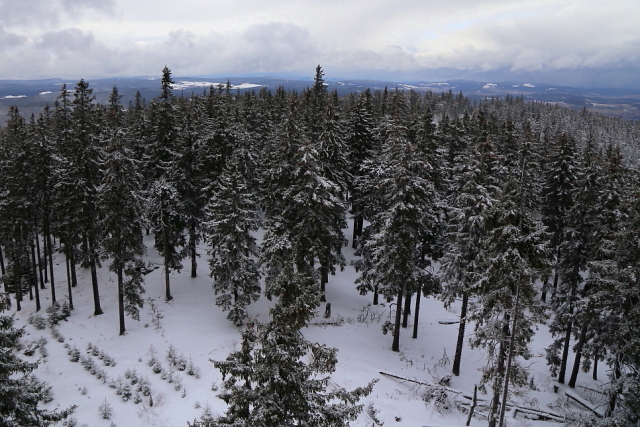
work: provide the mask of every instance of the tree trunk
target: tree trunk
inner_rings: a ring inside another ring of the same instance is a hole
[[[402,324],[402,328],[407,328],[408,326],[408,318],[411,312],[411,304],[412,294],[410,293],[409,292],[405,299],[403,317]]]
[[[22,269],[20,264],[19,255],[14,262],[15,271],[17,280],[17,287],[15,295],[16,299],[16,310],[21,312],[22,290]]]
[[[90,268],[92,284],[93,295],[94,303],[94,316],[102,315],[103,311],[101,308],[99,290],[97,275],[97,271],[96,262],[97,255],[94,248],[94,243],[92,239],[88,239],[88,248],[90,259]]]
[[[507,357],[507,364],[504,376],[504,383],[502,399],[502,404],[500,410],[500,417],[499,426],[504,427],[504,419],[507,403],[511,366],[512,368],[513,355],[515,339],[517,328],[517,324],[519,305],[520,288],[517,288],[513,316],[513,320],[510,333],[509,346]]]
[[[118,286],[118,294],[119,328],[119,335],[124,335],[126,331],[125,326],[124,301],[124,292],[123,273],[123,269],[119,262],[118,265],[118,270],[117,274]]]
[[[477,403],[477,385],[474,386],[474,391],[472,401],[467,420],[465,425],[470,427],[471,422]]]
[[[392,351],[399,352],[399,342],[401,321],[402,315],[403,291],[404,290],[400,289],[397,296],[396,311],[394,330],[392,347]]]
[[[570,320],[566,328],[565,332],[565,336],[564,340],[562,357],[560,367],[558,378],[558,383],[564,384],[565,380],[566,369],[571,336],[572,326],[572,321]]]
[[[45,261],[44,268],[42,264],[42,259],[40,245],[39,237],[37,231],[37,220],[34,220],[34,226],[35,235],[34,237],[36,246],[37,262],[38,270],[39,274],[40,286],[41,289],[45,289],[45,281],[46,283],[45,275],[47,271],[47,266]]]
[[[189,253],[191,257],[191,277],[193,278],[197,277],[197,253],[196,242],[197,238],[196,233],[196,219],[190,219],[189,234]]]
[[[41,308],[39,288],[38,285],[38,275],[37,271],[38,267],[36,263],[35,245],[32,239],[30,243],[31,248],[31,252],[33,281],[33,286],[35,290],[36,304],[36,312],[40,311]]]
[[[46,247],[47,247],[45,255],[45,269],[47,264],[46,259],[48,257],[49,272],[50,284],[51,290],[52,302],[56,302],[56,296],[54,276],[53,267],[53,248],[52,243],[51,236],[48,223],[48,218],[45,218],[45,240],[47,244]]]
[[[30,301],[34,300],[33,286],[37,286],[37,277],[35,269],[31,264],[29,252],[29,249],[27,249],[26,260],[27,265],[26,266],[29,288],[29,299]],[[35,274],[35,280],[33,279]]]
[[[586,321],[581,330],[578,342],[575,349],[575,358],[573,367],[570,379],[568,383],[568,387],[575,388],[576,383],[581,361],[583,347],[586,340],[587,329],[587,325]]]
[[[379,303],[379,299],[378,288],[376,285],[374,288],[373,303],[373,305],[378,305]]]
[[[502,387],[504,376],[506,356],[506,344],[505,342],[506,338],[510,336],[509,329],[510,317],[507,313],[505,316],[502,334],[504,338],[499,345],[494,381],[492,386],[493,396],[490,405],[490,410],[488,420],[488,427],[496,427],[498,420],[501,394],[503,390]]]
[[[462,296],[462,304],[460,317],[458,334],[452,372],[455,376],[459,376],[460,372],[461,358],[462,353],[464,344],[464,337],[466,325],[466,320],[468,305],[468,299],[469,301],[468,293],[464,292]]]
[[[557,265],[556,263],[556,268],[554,272],[554,277],[552,289],[552,298],[555,296],[557,288],[559,277],[559,275],[557,269]]]
[[[164,262],[165,272],[165,301],[169,301],[173,299],[170,289],[170,261],[169,244],[168,233],[165,225],[164,224],[164,219],[162,219],[163,227],[162,231],[163,235]]]
[[[542,302],[546,302],[547,293],[549,282],[549,276],[545,277],[542,288],[541,299]]]
[[[75,255],[72,251],[70,257],[71,277],[72,283],[72,287],[77,287],[78,281],[77,282],[76,264]],[[73,247],[71,250],[73,251]]]
[[[413,339],[417,339],[418,333],[419,315],[420,307],[420,303],[422,290],[420,287],[416,293],[415,309],[414,318],[413,333],[412,337]]]
[[[326,285],[328,282],[329,273],[329,269],[330,249],[327,249],[326,252],[325,257],[321,259],[321,295],[320,302],[326,302]]]
[[[353,234],[352,243],[352,248],[355,249],[357,248],[358,244],[359,237],[361,237],[363,229],[363,219],[360,215],[356,215],[354,218]]]
[[[593,368],[593,372],[592,376],[593,380],[597,380],[598,378],[598,356],[597,349],[594,355]]]
[[[2,246],[0,244],[0,270],[3,277],[6,273],[5,267],[4,258],[2,250]],[[5,284],[5,288],[6,290],[6,286]]]
[[[65,258],[66,267],[67,279],[68,289],[69,307],[72,311],[74,308],[73,304],[72,289],[72,285],[70,269],[70,259],[68,255],[66,255]]]
[[[44,260],[44,267],[43,265],[44,273],[44,282],[47,283],[49,282],[48,275],[49,268],[48,263],[48,247],[45,230],[43,225],[43,248],[42,253]]]
[[[610,390],[610,394],[609,399],[606,415],[608,417],[612,416],[616,406],[618,393],[617,390]],[[620,367],[619,358],[617,355],[614,364],[614,368],[612,374],[612,382],[616,381],[620,378],[621,374]]]

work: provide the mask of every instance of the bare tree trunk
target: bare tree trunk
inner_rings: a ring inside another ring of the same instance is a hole
[[[4,258],[2,250],[2,246],[0,244],[0,271],[3,277],[6,273],[5,265],[4,261]],[[5,288],[6,290],[6,286],[5,284]]]
[[[123,273],[123,269],[121,265],[118,265],[117,279],[118,281],[118,294],[119,328],[119,335],[125,335],[126,330],[125,327],[124,302],[124,292]]]
[[[197,239],[196,232],[196,220],[193,218],[190,219],[189,234],[189,253],[191,257],[191,277],[193,278],[197,277],[197,252],[196,243]]]
[[[44,282],[47,283],[49,282],[48,275],[49,268],[48,263],[48,245],[46,237],[46,234],[43,227],[43,253],[42,253],[44,260],[44,266],[42,267],[44,271]]]
[[[38,283],[38,275],[37,271],[38,267],[36,263],[35,245],[32,239],[30,242],[31,251],[33,282],[33,286],[35,290],[36,304],[36,312],[40,311],[41,307],[39,290]]]
[[[34,238],[36,247],[37,261],[38,270],[39,274],[40,286],[41,289],[45,289],[45,280],[46,282],[45,276],[47,269],[46,261],[43,268],[40,246],[37,223],[37,218],[34,221],[34,234],[35,234]]]
[[[69,303],[69,307],[72,311],[74,309],[72,293],[72,284],[70,268],[70,258],[67,254],[65,257],[66,269],[67,277],[68,293]]]
[[[558,383],[564,384],[565,380],[566,371],[571,335],[573,325],[570,319],[565,331],[565,336],[564,340],[562,357],[560,367],[558,378]]]
[[[101,307],[97,274],[96,260],[97,256],[95,252],[94,243],[92,239],[87,239],[88,243],[87,247],[89,252],[90,258],[90,269],[91,275],[93,296],[94,302],[94,314],[95,316],[104,314]]]
[[[581,361],[583,347],[586,340],[586,338],[588,323],[587,325],[586,321],[581,330],[578,342],[575,349],[575,358],[573,367],[570,379],[568,383],[568,387],[575,388],[576,383]]]
[[[30,260],[30,256],[27,248],[26,261],[27,265],[26,266],[29,288],[29,299],[30,301],[34,300],[34,296],[33,289],[34,286],[37,286],[37,274],[35,279],[34,281],[35,267],[32,268],[32,266]]]
[[[496,367],[496,374],[492,386],[493,396],[491,400],[488,421],[488,427],[496,427],[498,420],[501,394],[503,390],[502,387],[504,376],[506,357],[506,344],[504,338],[499,345]],[[509,330],[510,317],[507,313],[505,316],[502,334],[505,339],[510,336]]]
[[[73,252],[74,249],[72,247],[71,251],[70,260],[71,273],[72,287],[77,287],[78,281],[77,282],[76,264],[75,255]]]
[[[422,290],[420,287],[416,293],[415,309],[414,316],[413,334],[412,337],[413,339],[417,339],[418,333],[419,315],[420,307],[420,303]]]
[[[20,262],[20,257],[18,256],[14,262],[15,273],[17,280],[17,287],[15,296],[16,298],[16,310],[21,312],[22,290],[22,270]]]
[[[617,390],[610,390],[610,394],[609,399],[608,406],[606,414],[608,417],[612,415],[615,409],[617,402],[617,398],[618,394]],[[614,368],[612,374],[612,379],[615,381],[619,379],[621,375],[619,359],[619,356],[617,356],[614,364]]]
[[[55,286],[53,266],[53,248],[51,236],[49,228],[49,221],[47,216],[45,219],[45,236],[44,236],[47,248],[45,254],[45,264],[47,264],[46,259],[48,257],[49,272],[52,302],[56,302]]]
[[[518,317],[520,288],[517,288],[516,293],[516,298],[514,308],[513,319],[510,334],[509,347],[507,357],[507,364],[504,376],[504,383],[502,400],[502,404],[500,410],[500,417],[499,426],[504,427],[504,419],[507,403],[511,366],[512,368],[513,355],[515,339],[517,328],[517,321]]]
[[[330,249],[327,249],[326,252],[325,257],[321,259],[320,264],[321,262],[321,297],[320,302],[326,302],[326,285],[329,279],[329,269]]]
[[[169,301],[173,299],[170,288],[170,259],[169,246],[168,235],[166,227],[163,223],[163,231],[162,229],[163,237],[164,258],[165,276],[165,301]]]
[[[408,293],[405,299],[403,317],[402,324],[402,328],[407,328],[408,326],[408,318],[411,312],[411,304],[412,294]]]
[[[594,355],[593,367],[593,371],[592,378],[595,380],[599,379],[598,378],[598,362],[599,360],[597,350],[596,351]]]
[[[467,420],[465,425],[469,427],[477,404],[477,385],[474,385],[474,390],[472,402],[469,412]]]
[[[353,233],[352,244],[352,248],[355,249],[357,248],[359,239],[362,235],[363,227],[363,219],[360,215],[356,215],[354,218]]]
[[[549,276],[545,277],[542,287],[541,300],[542,302],[546,302],[547,293],[549,282]]]
[[[379,299],[378,288],[376,285],[374,288],[373,305],[378,305],[379,303]]]
[[[403,291],[404,290],[400,289],[397,296],[396,311],[394,330],[392,347],[392,351],[399,352],[399,342],[401,321],[402,315]]]
[[[466,319],[468,307],[468,299],[469,301],[468,293],[464,292],[462,295],[462,304],[460,317],[458,334],[456,346],[456,350],[452,369],[452,373],[458,377],[460,373],[461,357],[462,353],[464,344],[464,337],[466,325]]]

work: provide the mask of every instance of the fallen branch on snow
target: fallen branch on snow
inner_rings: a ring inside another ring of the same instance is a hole
[[[425,386],[438,388],[454,393],[469,401],[467,402],[458,402],[465,406],[472,404],[473,398],[472,394],[441,385],[428,383],[415,380],[380,371],[379,373],[386,376],[403,381],[407,381],[413,383]],[[564,422],[565,418],[558,414],[533,408],[526,407],[515,405],[511,403],[507,403],[507,408],[514,408],[521,413],[538,417],[539,420],[544,421],[551,421]],[[487,399],[476,398],[476,402],[487,402]]]

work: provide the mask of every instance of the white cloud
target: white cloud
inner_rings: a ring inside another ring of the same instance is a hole
[[[548,73],[565,70],[591,70],[614,67],[640,70],[640,28],[637,24],[640,3],[623,0],[520,0],[454,0],[446,2],[426,2],[414,0],[326,0],[322,2],[273,0],[268,2],[261,0],[183,0],[177,3],[164,0],[31,0],[27,2],[10,2],[0,2],[0,50],[3,54],[0,70],[0,78],[67,76],[71,78],[117,75],[155,75],[167,64],[178,75],[265,73],[288,71],[312,74],[314,66],[321,63],[329,75],[352,76],[390,75],[421,76],[433,70],[444,69],[470,73],[483,73],[509,70],[513,73]]]

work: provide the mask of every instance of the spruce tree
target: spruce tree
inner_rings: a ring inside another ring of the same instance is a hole
[[[256,301],[260,294],[260,273],[258,265],[259,250],[252,232],[256,231],[260,223],[257,208],[256,196],[248,184],[240,164],[240,159],[234,158],[228,163],[219,180],[217,188],[205,210],[205,221],[203,225],[208,245],[210,271],[214,281],[213,287],[217,296],[216,305],[221,306],[224,311],[229,311],[227,318],[240,327],[247,317],[246,306]]]
[[[181,261],[185,255],[185,251],[181,249],[185,244],[184,229],[186,225],[185,205],[179,189],[181,175],[179,165],[181,153],[179,149],[179,128],[174,95],[172,89],[173,82],[170,70],[165,66],[161,82],[161,96],[155,100],[151,107],[151,126],[149,166],[153,177],[153,181],[148,189],[147,197],[149,201],[148,210],[148,217],[153,227],[155,234],[155,246],[164,258],[165,286],[165,299],[168,301],[172,299],[170,283],[170,274],[173,269],[179,271],[183,268]]]
[[[488,212],[487,225],[488,235],[481,248],[487,253],[478,269],[478,276],[471,290],[478,297],[472,307],[470,318],[475,321],[475,333],[471,343],[473,347],[481,347],[487,350],[487,365],[483,372],[481,385],[490,384],[493,395],[490,406],[489,426],[503,425],[510,382],[520,386],[527,384],[526,370],[515,359],[520,356],[526,359],[532,356],[528,344],[532,338],[536,324],[544,321],[544,310],[537,300],[537,290],[535,283],[548,267],[549,253],[547,246],[550,237],[535,211],[526,208],[523,202],[523,181],[527,175],[523,173],[517,178],[509,180],[503,184],[499,200]],[[527,163],[523,161],[518,168],[526,172]]]
[[[392,351],[399,351],[399,342],[401,318],[404,297],[419,290],[421,285],[429,281],[429,274],[421,263],[420,250],[423,229],[428,229],[436,219],[435,206],[437,198],[433,181],[430,179],[431,165],[425,160],[417,146],[408,139],[404,118],[405,114],[403,95],[397,90],[394,94],[393,111],[380,155],[376,160],[379,168],[377,185],[379,189],[381,202],[380,210],[373,218],[370,227],[372,231],[363,244],[364,259],[357,262],[356,269],[363,272],[356,282],[360,284],[372,284],[388,299],[396,298],[396,313],[392,347]]]
[[[0,425],[8,427],[36,426],[47,426],[55,424],[66,418],[75,410],[75,405],[62,411],[51,411],[38,408],[39,403],[51,401],[51,388],[33,376],[31,372],[37,368],[37,363],[30,363],[22,360],[16,355],[20,347],[19,340],[25,333],[24,329],[17,329],[13,326],[14,317],[0,314]],[[0,313],[4,312],[7,308],[5,295],[0,295]]]
[[[307,425],[312,426],[347,426],[364,408],[356,402],[371,393],[375,381],[351,391],[335,386],[333,391],[327,391],[331,375],[337,364],[336,349],[307,341],[303,336],[301,330],[316,313],[319,302],[319,295],[315,280],[306,273],[296,273],[291,269],[281,273],[269,286],[266,293],[271,297],[277,297],[279,302],[270,310],[271,322],[264,324],[253,321],[249,323],[242,336],[241,350],[230,354],[225,361],[212,361],[224,376],[224,391],[218,396],[229,405],[226,414],[213,420],[195,421],[192,427],[235,426],[271,426],[275,427]],[[310,363],[303,360],[308,354],[311,358]]]
[[[6,130],[0,139],[0,149],[4,155],[0,163],[0,181],[3,191],[0,201],[0,237],[5,247],[5,253],[9,262],[9,274],[3,278],[5,285],[5,290],[15,293],[17,307],[20,311],[23,290],[31,291],[33,284],[37,287],[30,267],[30,247],[32,240],[36,237],[32,221],[35,216],[34,175],[30,172],[32,168],[30,150],[30,145],[27,140],[27,131],[24,119],[20,114],[17,107],[10,107]],[[40,302],[39,295],[37,292],[36,309],[40,310]]]
[[[131,147],[129,136],[124,125],[124,114],[117,89],[114,87],[110,97],[107,113],[109,119],[104,142],[105,146],[101,168],[102,181],[98,191],[98,205],[102,213],[100,225],[106,232],[101,243],[106,256],[111,257],[112,261],[109,267],[117,276],[118,290],[119,330],[120,336],[125,334],[125,311],[135,319],[139,318],[138,309],[143,306],[141,295],[144,291],[141,285],[142,279],[140,269],[145,248],[142,238],[143,228],[143,201],[140,194],[140,186],[141,176],[138,171]]]
[[[497,163],[491,147],[484,144],[474,146],[469,155],[457,160],[461,164],[452,171],[455,179],[451,184],[452,193],[449,203],[449,221],[445,252],[442,262],[442,273],[445,284],[442,296],[445,306],[449,306],[460,297],[462,301],[456,348],[452,369],[453,375],[459,375],[470,297],[474,296],[472,292],[475,284],[481,272],[481,266],[486,253],[481,249],[488,236],[488,211],[496,202],[500,192],[496,176]]]

